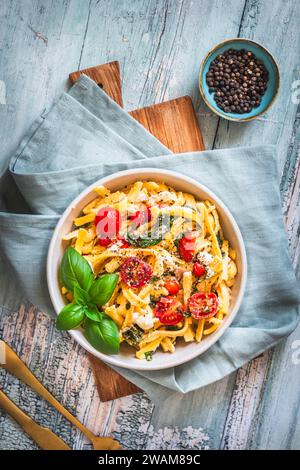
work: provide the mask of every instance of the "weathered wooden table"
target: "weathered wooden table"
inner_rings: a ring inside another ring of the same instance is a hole
[[[198,114],[206,148],[230,147],[263,143],[277,144],[284,215],[294,265],[299,277],[300,183],[299,129],[300,75],[300,0],[130,0],[1,0],[0,11],[0,118],[1,166],[5,165],[32,121],[68,87],[67,77],[70,71],[113,60],[121,60],[125,108],[129,110],[186,94],[191,96]],[[126,448],[145,449],[245,449],[300,448],[300,411],[299,402],[300,380],[299,348],[300,328],[273,350],[264,354],[227,378],[185,398],[175,397],[165,413],[157,413],[145,395],[137,395],[102,404],[99,400],[85,352],[73,342],[67,334],[56,333],[52,319],[28,305],[23,305],[18,312],[1,311],[1,333],[15,348],[36,374],[55,395],[92,430],[100,434],[113,434]],[[213,116],[200,100],[197,84],[197,76],[201,58],[208,49],[219,41],[236,36],[247,37],[261,42],[275,54],[281,68],[282,86],[276,103],[264,117],[247,124],[230,123]],[[89,447],[80,434],[48,405],[13,378],[1,372],[1,385],[14,400],[40,423],[44,423],[77,449]],[[7,416],[0,412],[0,449],[32,449],[36,446]],[[192,421],[182,421],[181,429],[173,426],[173,415],[181,404],[181,399],[188,402],[201,428]]]

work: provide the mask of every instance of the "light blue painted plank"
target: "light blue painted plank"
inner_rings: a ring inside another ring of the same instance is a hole
[[[273,52],[280,65],[282,80],[281,92],[275,105],[263,119],[246,124],[229,124],[221,121],[216,138],[215,147],[250,145],[258,143],[277,143],[280,169],[284,166],[281,186],[290,245],[295,267],[299,266],[299,229],[300,225],[299,206],[299,118],[297,118],[297,105],[291,101],[291,87],[299,69],[299,22],[300,10],[298,1],[282,2],[261,2],[252,0],[247,2],[241,29],[241,35],[262,42]],[[290,338],[275,349],[274,353],[267,353],[258,367],[255,361],[238,374],[235,389],[238,390],[236,403],[243,403],[240,409],[231,405],[223,438],[223,444],[230,443],[230,448],[240,448],[240,440],[246,448],[300,448],[299,405],[299,383],[295,376],[296,369],[291,360],[293,341],[299,337],[299,327]],[[266,18],[269,22],[266,29]],[[252,379],[256,374],[256,380]]]
[[[299,400],[300,380],[299,365],[292,362],[296,352],[292,347],[300,337],[300,329],[298,328],[289,338],[274,350],[265,383],[264,389],[251,430],[249,434],[248,448],[255,449],[289,449],[300,450],[300,428],[299,424],[300,416]]]
[[[220,148],[247,145],[254,145],[258,143],[270,143],[277,144],[280,167],[283,167],[296,113],[298,107],[291,101],[291,87],[296,75],[296,71],[299,67],[300,33],[299,27],[300,15],[300,0],[292,0],[286,1],[276,0],[271,2],[256,0],[247,0],[240,36],[249,38],[262,43],[271,51],[278,62],[280,69],[282,84],[279,95],[273,106],[263,118],[246,123],[231,123],[221,119],[214,147]]]
[[[67,1],[57,0],[50,0],[46,2],[26,0],[21,2],[17,0],[7,0],[1,3],[0,16],[0,79],[6,84],[6,105],[0,105],[0,121],[1,161],[0,172],[6,160],[16,148],[21,138],[35,118],[58,97],[68,84],[67,80],[69,72],[77,69],[88,16],[88,3],[80,0]]]
[[[253,448],[265,448],[300,449],[300,401],[299,397],[300,385],[300,364],[297,360],[299,356],[300,324],[290,337],[276,348],[270,362],[263,395],[258,409],[256,425],[252,430],[249,437],[249,444]],[[298,111],[293,130],[292,137],[283,174],[281,189],[283,194],[284,208],[290,246],[293,257],[293,262],[299,282],[300,280],[300,241],[299,237],[300,229],[300,137],[299,115],[300,106],[298,106]]]
[[[277,0],[272,2],[247,0],[245,10],[243,0],[218,1],[200,0],[175,2],[166,0],[98,1],[26,0],[22,2],[6,0],[0,11],[0,79],[6,83],[6,106],[0,105],[0,126],[1,158],[7,157],[17,145],[20,137],[43,108],[50,105],[66,86],[68,73],[72,70],[111,60],[120,60],[123,71],[125,103],[129,109],[189,93],[195,102],[207,148],[213,144],[218,121],[200,101],[197,83],[197,76],[201,58],[208,49],[221,40],[240,34],[259,40],[269,47],[278,59],[281,66],[284,88],[277,103],[267,116],[267,120],[244,125],[220,123],[215,142],[216,146],[231,146],[264,142],[278,142],[281,167],[284,162],[291,135],[294,140],[283,174],[282,187],[289,220],[289,234],[296,265],[299,259],[299,220],[297,214],[299,195],[299,185],[294,170],[299,161],[297,137],[298,121],[293,125],[297,107],[290,101],[289,88],[299,72],[296,68],[299,58],[299,0],[283,2]],[[152,405],[143,397],[137,397],[120,411],[118,434],[126,426],[133,431],[132,423],[137,423],[137,432],[124,437],[124,443],[132,448],[149,446],[158,449],[163,441],[165,446],[190,446],[194,438],[199,448],[207,447],[216,448],[227,440],[234,447],[239,419],[245,426],[240,445],[262,448],[277,446],[296,448],[300,430],[293,416],[298,416],[298,399],[297,390],[291,379],[296,372],[290,361],[292,337],[287,344],[276,349],[275,360],[259,361],[248,366],[237,375],[235,400],[230,403],[234,380],[232,376],[184,399],[189,403],[191,411],[198,410],[197,420],[182,417],[182,429],[174,429],[174,418],[169,412],[159,414],[155,410],[151,424]],[[69,385],[64,380],[69,365],[65,363],[66,351],[77,354],[76,349],[70,350],[69,340],[64,343],[60,337],[56,352],[48,346],[55,335],[53,325],[49,325],[46,348],[39,352],[37,337],[32,344],[31,366],[39,374],[45,361],[47,368],[42,378],[74,412],[83,413],[82,418],[92,421],[92,416],[115,416],[110,404],[94,409],[96,398],[93,394],[89,406],[77,397],[86,390],[74,387],[75,395],[65,395]],[[42,422],[49,420],[49,409],[32,395],[22,396],[23,388],[5,378],[5,383],[16,400]],[[1,445],[7,448],[21,447],[32,448],[32,443],[1,413],[0,418]],[[80,435],[71,433],[70,427],[54,414],[49,423],[68,440],[74,437],[78,448],[85,445]],[[18,329],[22,326],[17,322],[8,330],[15,335],[16,346],[28,345],[28,340],[18,341]],[[179,414],[181,402],[175,398],[169,406],[174,415]],[[286,390],[285,406],[281,408],[281,393]],[[256,394],[257,381],[256,372],[260,378],[260,388]],[[254,417],[259,426],[253,427],[249,421]],[[224,435],[224,425],[228,409],[230,410]],[[228,426],[229,419],[235,421],[236,425]],[[287,388],[284,381],[288,375],[289,380]],[[251,402],[249,406],[243,398],[248,398]],[[203,429],[197,433],[196,424]],[[273,420],[274,413],[279,417]]]
[[[129,1],[113,0],[109,2],[102,0],[98,2],[93,0],[91,6],[91,14],[82,57],[82,64],[85,68],[98,62],[118,59],[121,63],[123,82],[124,101],[126,109],[130,110],[187,94],[191,96],[200,119],[200,124],[207,149],[211,147],[216,130],[217,118],[206,110],[200,98],[197,81],[201,60],[206,52],[215,44],[224,39],[237,35],[244,5],[244,0],[179,0],[175,1],[159,0],[137,0]]]

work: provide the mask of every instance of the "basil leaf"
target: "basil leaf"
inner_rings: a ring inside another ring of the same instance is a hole
[[[91,268],[86,259],[79,254],[73,247],[68,247],[63,256],[60,267],[60,277],[62,285],[66,287],[68,290],[73,291],[75,286],[78,286],[85,290],[89,289],[93,281],[93,273]]]
[[[104,305],[108,302],[111,297],[118,282],[119,275],[114,273],[112,274],[104,274],[94,281],[89,290],[89,297],[91,301],[98,305]]]
[[[84,307],[73,303],[69,303],[60,312],[56,320],[56,328],[59,330],[69,330],[77,327],[84,321],[85,317]]]
[[[84,306],[88,304],[90,299],[89,296],[89,295],[85,290],[80,287],[75,285],[74,288],[74,302],[77,304]]]
[[[95,307],[94,308],[90,307],[86,307],[85,309],[85,313],[86,317],[87,317],[91,320],[92,320],[96,322],[101,322],[102,318],[103,318],[103,314]]]
[[[87,339],[94,348],[105,354],[117,354],[119,351],[119,344],[120,344],[118,327],[111,318],[104,314],[101,322],[96,322],[91,320],[87,317],[85,324],[85,335]]]

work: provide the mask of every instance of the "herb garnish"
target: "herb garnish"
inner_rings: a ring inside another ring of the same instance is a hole
[[[176,238],[173,243],[174,243],[174,244],[178,251],[179,249],[180,238]]]
[[[153,309],[155,307],[157,302],[158,302],[158,299],[153,296],[154,295],[150,295],[150,305]]]
[[[221,249],[223,242],[221,238],[220,232],[219,231],[216,235],[217,240],[220,248]]]
[[[145,359],[148,361],[152,361],[153,357],[153,355],[154,351],[147,351],[149,352],[145,352]]]
[[[106,304],[111,297],[118,282],[119,277],[118,274],[105,274],[95,279],[91,268],[86,259],[82,256],[72,247],[68,247],[63,256],[60,267],[60,279],[63,286],[73,293],[74,301],[66,305],[60,312],[56,321],[56,327],[60,330],[68,330],[83,326],[84,330],[84,334],[93,347],[106,354],[116,354],[119,350],[119,333],[118,328],[114,321],[104,313],[97,308]]]
[[[154,226],[144,234],[139,234],[141,233],[136,234],[133,230],[125,236],[127,242],[131,244],[132,246],[144,248],[150,246],[156,245],[162,241],[164,236],[170,229],[174,220],[174,216],[160,215],[157,220]]]
[[[133,246],[143,248],[156,245],[161,241],[162,241],[162,238],[158,238],[144,237],[140,236],[136,237],[132,234],[127,234],[125,238],[128,243]]]
[[[206,313],[210,313],[211,311],[211,309],[207,306],[206,305],[203,309],[203,312]]]
[[[144,334],[144,331],[137,325],[133,325],[130,327],[128,327],[123,330],[122,331],[122,335],[128,344],[136,348],[138,348],[138,346]]]

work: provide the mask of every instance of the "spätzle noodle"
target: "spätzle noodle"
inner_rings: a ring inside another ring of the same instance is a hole
[[[83,208],[81,215],[74,219],[74,227],[63,238],[89,261],[96,276],[106,273],[120,273],[119,282],[111,299],[103,308],[105,312],[119,326],[121,339],[136,347],[136,358],[148,360],[157,349],[171,353],[175,351],[177,339],[186,342],[200,342],[204,337],[216,331],[229,311],[231,291],[237,271],[235,259],[236,255],[228,240],[224,240],[217,210],[214,204],[208,200],[202,201],[196,200],[192,194],[179,192],[165,184],[152,181],[138,181],[113,193],[103,186],[95,188],[95,199]],[[122,219],[122,223],[114,237],[100,239],[97,215],[100,209],[105,214],[106,208],[117,211]],[[152,274],[146,280],[136,278],[136,269],[143,269]],[[127,262],[131,263],[126,281],[122,272]],[[70,300],[70,293],[63,288],[62,293]]]

